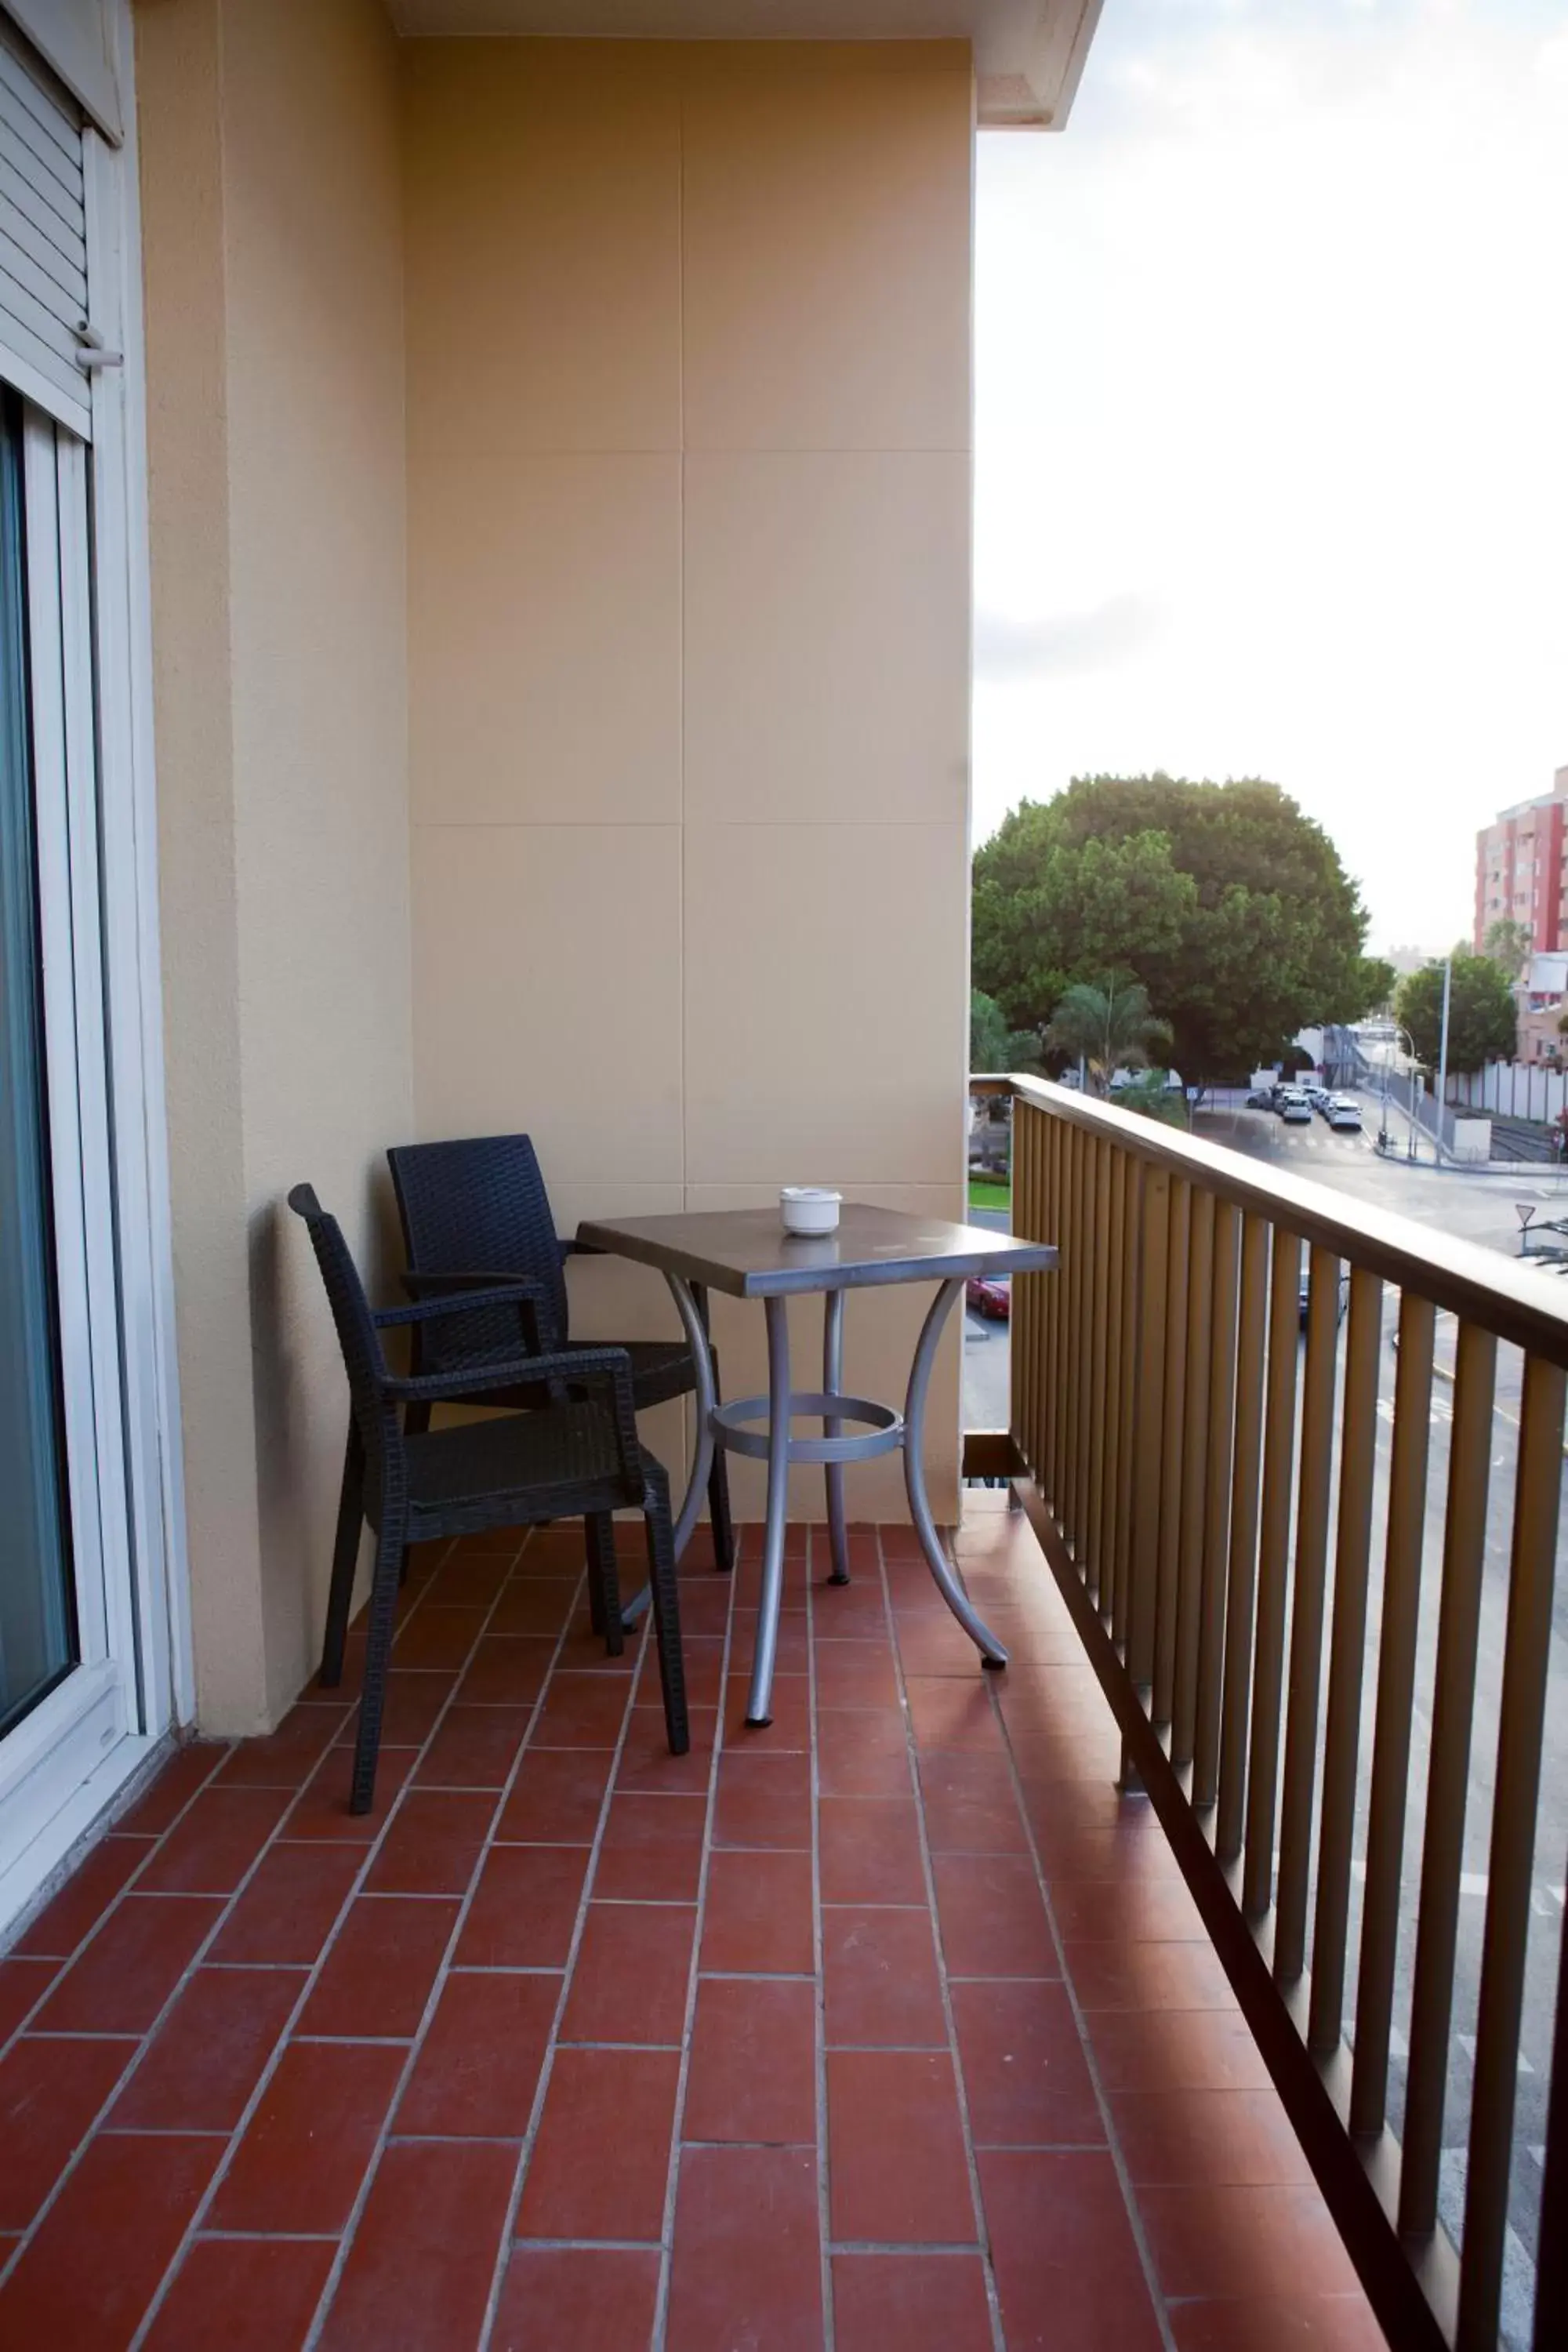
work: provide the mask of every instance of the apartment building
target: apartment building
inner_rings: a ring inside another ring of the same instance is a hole
[[[1512,919],[1528,925],[1535,952],[1555,952],[1568,936],[1568,875],[1564,869],[1564,812],[1568,803],[1568,766],[1557,769],[1551,792],[1505,809],[1477,837],[1474,945],[1478,953],[1483,950],[1487,931],[1500,919]]]

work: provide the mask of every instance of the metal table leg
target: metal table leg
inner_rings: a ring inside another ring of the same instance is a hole
[[[831,1566],[830,1582],[836,1585],[847,1585],[849,1579],[843,1465],[831,1463],[824,1466]],[[837,1288],[824,1293],[824,1391],[831,1395],[843,1392],[843,1323],[846,1293]],[[843,1424],[835,1418],[825,1422],[826,1434],[838,1436]]]
[[[966,1286],[961,1278],[943,1281],[925,1318],[913,1360],[907,1395],[903,1454],[906,1488],[912,1520],[932,1576],[950,1610],[981,1653],[984,1665],[996,1669],[1006,1665],[1007,1652],[970,1604],[942,1549],[930,1507],[923,1468],[924,1422],[931,1373],[947,1317]]]
[[[679,1562],[698,1519],[714,1461],[715,1448],[711,1420],[717,1394],[707,1324],[699,1308],[691,1286],[681,1276],[668,1273],[665,1277],[677,1307],[692,1357],[695,1376],[693,1453],[688,1486],[672,1533],[673,1558]],[[628,1628],[635,1624],[650,1604],[651,1588],[646,1586],[623,1610],[623,1625]]]
[[[751,1684],[745,1720],[748,1726],[758,1728],[771,1722],[771,1696],[782,1605],[791,1426],[791,1384],[786,1299],[770,1296],[764,1299],[769,1365],[768,1480],[758,1622]]]

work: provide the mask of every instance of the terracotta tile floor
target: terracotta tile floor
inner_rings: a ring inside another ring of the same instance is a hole
[[[1368,2352],[1381,2341],[1145,1802],[1118,1798],[1111,1725],[1026,1524],[978,1496],[956,1547],[971,1591],[1015,1650],[1006,1676],[982,1676],[901,1528],[856,1531],[851,1587],[825,1586],[820,1537],[793,1537],[774,1727],[740,1727],[755,1597],[755,1529],[732,1585],[695,1563],[682,1580],[695,1738],[688,1759],[666,1754],[652,1657],[606,1662],[586,1631],[575,1535],[539,1532],[520,1549],[463,1544],[418,1566],[406,1593],[374,1816],[346,1814],[351,1696],[310,1695],[268,1740],[184,1749],[0,1964],[0,2351],[289,2352],[303,2345],[379,2352]]]

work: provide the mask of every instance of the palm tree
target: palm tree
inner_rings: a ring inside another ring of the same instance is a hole
[[[1170,1025],[1152,1014],[1147,990],[1135,981],[1113,973],[1100,985],[1078,982],[1065,992],[1044,1034],[1047,1048],[1085,1062],[1093,1092],[1105,1095],[1115,1069],[1145,1067],[1155,1049],[1170,1046]]]

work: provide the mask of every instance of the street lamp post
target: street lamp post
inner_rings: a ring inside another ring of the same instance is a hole
[[[1444,1148],[1443,1130],[1446,1104],[1452,973],[1452,959],[1447,957],[1443,963],[1444,982],[1442,1001],[1435,1152],[1440,1165]]]

